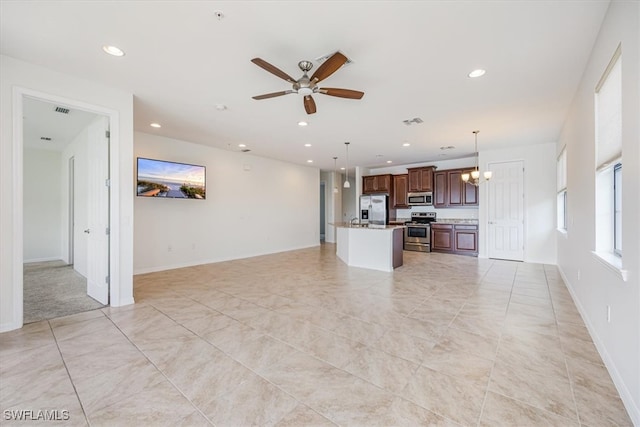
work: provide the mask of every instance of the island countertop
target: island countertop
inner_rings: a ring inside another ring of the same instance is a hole
[[[347,222],[339,222],[335,223],[328,223],[338,228],[362,229],[365,230],[386,230],[399,228],[403,228],[405,225],[399,225],[389,224],[384,226],[371,226],[371,227],[363,225],[357,224],[353,225]]]

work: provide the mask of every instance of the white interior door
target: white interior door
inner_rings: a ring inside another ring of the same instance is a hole
[[[88,166],[88,226],[87,263],[87,294],[104,305],[109,304],[109,188],[108,184],[109,174],[109,119],[105,117],[100,117],[89,126],[89,138],[87,150]]]
[[[493,174],[492,178],[488,183],[488,252],[489,258],[524,261],[524,161],[512,161],[508,162],[492,163],[488,165]]]

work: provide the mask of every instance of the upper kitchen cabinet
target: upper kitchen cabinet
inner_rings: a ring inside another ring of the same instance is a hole
[[[478,207],[478,188],[472,184],[466,183],[461,178],[462,174],[469,171],[461,169],[453,169],[439,171],[434,173],[434,198],[433,196],[434,207],[439,208]]]
[[[386,175],[381,175],[363,176],[363,194],[368,194],[383,193],[391,195],[392,191],[392,174],[384,174]]]
[[[392,203],[395,208],[409,208],[407,196],[408,177],[407,173],[402,175],[393,175],[392,179],[393,181],[393,198]]]
[[[428,167],[412,168],[408,169],[408,192],[429,192],[433,191],[433,179],[434,167]]]
[[[463,194],[462,192],[463,200],[463,206],[479,206],[478,199],[478,187],[472,184],[468,183],[463,183]],[[466,173],[470,174],[472,170],[462,170],[462,174]]]

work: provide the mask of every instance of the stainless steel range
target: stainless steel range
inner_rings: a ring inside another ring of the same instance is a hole
[[[436,212],[412,212],[411,217],[411,221],[405,223],[404,240],[404,250],[427,252],[431,252],[431,228],[430,223],[436,220]]]

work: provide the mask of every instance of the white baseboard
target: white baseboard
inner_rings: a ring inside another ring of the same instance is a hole
[[[15,330],[20,328],[24,326],[19,323],[15,322],[6,322],[8,323],[4,323],[0,324],[0,333]]]
[[[119,307],[135,304],[134,298],[132,296],[131,298],[127,298],[116,303],[110,303],[110,306],[115,307]]]
[[[41,258],[33,259],[23,260],[23,263],[27,264],[28,263],[44,262],[55,261],[61,261],[61,258],[59,257],[49,257],[45,258]]]
[[[632,394],[627,387],[625,382],[617,369],[615,364],[602,341],[597,334],[595,329],[591,323],[586,311],[577,297],[571,283],[560,266],[558,264],[558,270],[572,298],[575,305],[579,312],[600,355],[611,377],[625,407],[631,419],[634,426],[640,426],[640,409],[634,400]]]
[[[244,256],[226,257],[188,262],[166,265],[144,268],[134,269],[134,275],[146,274],[151,273],[195,266],[222,262],[243,259],[286,252],[316,247],[320,246],[320,241],[316,244],[279,250],[274,252],[261,252],[242,255]]]

